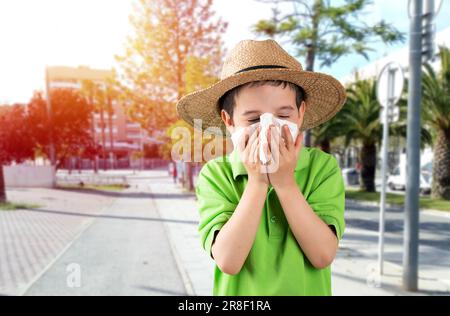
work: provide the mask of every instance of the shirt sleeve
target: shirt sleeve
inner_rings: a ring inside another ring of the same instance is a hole
[[[197,204],[200,217],[198,231],[199,232],[201,245],[208,255],[212,258],[211,248],[216,232],[220,230],[231,217],[238,204],[232,202],[226,195],[224,188],[221,187],[224,181],[223,177],[218,178],[211,171],[206,164],[198,176],[196,188]]]
[[[336,232],[338,239],[341,240],[343,236],[345,228],[345,221],[344,217],[345,205],[345,187],[341,171],[336,160],[332,155],[327,164],[331,167],[323,168],[323,169],[328,171],[322,173],[323,175],[319,177],[318,183],[309,196],[307,200],[310,206],[323,221],[330,226],[333,226]]]

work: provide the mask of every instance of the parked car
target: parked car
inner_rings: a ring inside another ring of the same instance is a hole
[[[406,171],[406,167],[399,166],[388,176],[388,186],[392,191],[399,190],[406,190],[406,177],[407,179]],[[423,194],[429,194],[431,191],[431,185],[432,179],[431,174],[426,168],[422,168],[420,176],[420,192]]]

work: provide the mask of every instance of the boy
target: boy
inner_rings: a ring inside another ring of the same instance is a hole
[[[258,41],[246,40],[240,42],[228,55],[224,64],[220,81],[211,87],[187,95],[178,102],[177,109],[182,118],[193,125],[193,119],[202,119],[202,126],[206,129],[235,135],[244,128],[244,134],[238,140],[232,153],[227,156],[209,161],[202,169],[197,180],[196,191],[200,216],[199,231],[203,248],[216,263],[213,295],[331,295],[331,274],[330,267],[345,229],[344,216],[345,193],[341,172],[335,158],[316,149],[302,147],[302,133],[291,133],[287,125],[295,124],[296,128],[302,132],[328,121],[340,110],[345,102],[345,90],[337,80],[327,75],[303,71],[302,66],[273,40]],[[258,125],[260,117],[268,113],[275,116],[282,125],[273,124],[265,135],[260,135],[264,128]],[[267,164],[261,164],[261,151],[269,157],[270,171]],[[267,137],[269,141],[261,150],[262,139]]]

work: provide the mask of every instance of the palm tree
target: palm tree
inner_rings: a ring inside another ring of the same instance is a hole
[[[374,80],[358,80],[347,89],[348,100],[342,111],[338,115],[336,119],[342,121],[338,124],[345,126],[345,143],[347,147],[353,140],[361,143],[360,160],[362,166],[361,173],[361,189],[368,192],[375,192],[375,176],[377,157],[377,147],[381,138],[381,126],[379,118],[380,112],[380,107],[376,97],[376,85]]]
[[[423,77],[423,99],[422,103],[423,119],[424,124],[433,131],[434,141],[433,175],[432,192],[432,197],[450,200],[450,49],[441,46],[440,51],[441,70],[437,73],[429,64],[425,65],[425,71]]]
[[[323,151],[327,153],[331,153],[331,149],[332,143],[335,139],[339,138],[345,135],[346,131],[346,127],[345,123],[340,114],[339,114],[331,120],[313,129],[312,133],[314,140],[315,147],[319,147]]]

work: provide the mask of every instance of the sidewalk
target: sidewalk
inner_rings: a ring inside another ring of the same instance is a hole
[[[341,243],[337,257],[332,267],[333,277],[333,292],[334,296],[354,295],[450,295],[450,282],[445,281],[446,276],[450,274],[450,266],[446,264],[448,257],[448,253],[443,253],[426,245],[421,245],[421,254],[427,256],[432,255],[426,263],[421,263],[419,284],[420,290],[417,294],[404,291],[401,286],[402,274],[402,268],[398,261],[398,257],[402,252],[401,247],[390,241],[398,236],[390,231],[390,223],[387,226],[385,254],[386,258],[383,277],[379,278],[377,272],[377,231],[372,228],[360,228],[354,215],[358,216],[357,205],[348,206],[349,218],[344,238]],[[194,195],[186,194],[177,198],[169,198],[183,193],[181,189],[173,183],[168,177],[150,185],[161,218],[169,220],[166,225],[174,250],[177,254],[179,266],[183,272],[184,280],[191,295],[212,295],[214,261],[207,257],[200,245],[197,230],[198,217]],[[436,257],[442,257],[441,262],[436,262]],[[442,243],[446,240],[447,236],[442,236]],[[434,265],[429,261],[435,261]]]
[[[39,204],[40,208],[35,210],[0,211],[0,295],[19,295],[44,271],[65,248],[70,246],[71,242],[88,227],[95,217],[113,202],[115,198],[108,196],[99,196],[72,191],[34,188],[16,188],[6,190],[9,201]]]
[[[130,188],[122,192],[114,193],[117,197],[115,201],[99,215],[95,217],[95,220],[52,265],[24,294],[29,295],[100,295],[104,296],[115,295],[137,296],[158,295],[186,295],[187,293],[176,263],[173,252],[168,240],[163,221],[159,218],[151,197],[148,192],[148,182],[159,182],[159,175],[152,172],[142,172],[138,175],[129,177]]]
[[[214,263],[205,253],[201,247],[197,230],[199,218],[196,209],[196,202],[194,194],[183,193],[183,190],[174,184],[172,179],[168,177],[162,177],[160,181],[149,184],[149,188],[160,217],[165,223],[168,235],[176,257],[179,269],[189,295],[208,296],[212,295]]]

